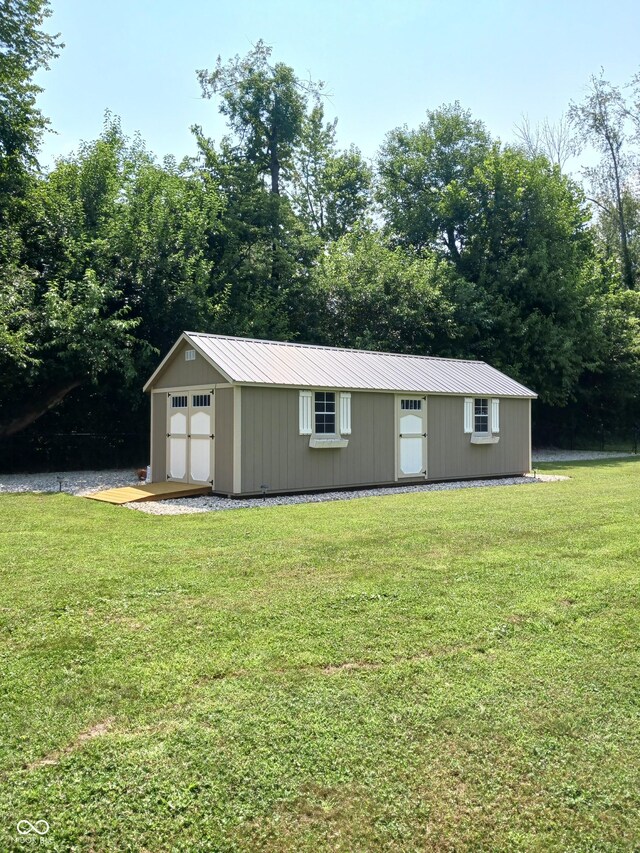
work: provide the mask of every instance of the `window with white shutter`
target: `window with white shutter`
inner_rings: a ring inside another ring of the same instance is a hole
[[[312,391],[299,391],[299,435],[312,435]]]
[[[500,400],[494,397],[491,402],[491,429],[492,433],[499,433],[500,429],[499,406]]]
[[[473,433],[474,407],[474,398],[464,398],[464,433],[469,434]]]
[[[340,394],[340,433],[343,435],[347,435],[351,434],[351,394],[346,392]]]

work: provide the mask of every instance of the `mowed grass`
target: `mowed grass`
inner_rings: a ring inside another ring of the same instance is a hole
[[[178,517],[155,517],[63,495],[0,497],[0,850],[25,849],[15,829],[20,819],[49,821],[48,849],[90,851],[611,851],[640,849],[640,700],[639,687],[640,461],[616,461],[545,467],[573,478],[559,483],[396,496]]]

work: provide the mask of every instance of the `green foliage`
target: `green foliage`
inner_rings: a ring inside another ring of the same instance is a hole
[[[629,138],[631,131],[628,126],[634,117],[619,88],[607,81],[603,72],[597,77],[592,75],[587,93],[582,103],[571,103],[569,116],[582,141],[593,146],[601,155],[600,163],[582,170],[590,184],[594,203],[607,231],[616,230],[617,253],[620,263],[625,286],[631,289],[636,286],[640,257],[632,251],[630,244],[630,231],[633,226],[628,220],[628,196],[633,193],[632,187],[637,177],[638,158],[629,152]],[[640,112],[635,117],[637,123],[640,118]]]
[[[61,46],[57,37],[48,34],[40,28],[51,13],[48,0],[1,0],[0,5],[0,227],[5,227],[16,197],[24,191],[30,173],[36,164],[37,149],[42,134],[48,123],[36,106],[36,98],[42,89],[33,83],[33,77],[38,68],[47,68]]]
[[[626,93],[597,77],[583,103],[571,107],[572,125],[603,154],[602,163],[589,173],[592,202],[600,212],[595,224],[581,188],[540,152],[562,163],[568,151],[565,126],[544,126],[542,147],[526,126],[518,150],[493,140],[485,126],[457,103],[430,110],[417,129],[397,128],[387,135],[374,170],[353,146],[341,151],[336,140],[336,120],[326,120],[322,84],[302,79],[290,65],[272,61],[272,49],[261,40],[247,53],[197,73],[204,97],[215,98],[230,132],[217,142],[194,126],[197,156],[178,165],[171,157],[159,164],[138,138],[131,143],[108,113],[103,134],[60,162],[45,176],[37,176],[34,157],[45,122],[36,108],[32,73],[52,60],[59,44],[40,29],[50,10],[43,0],[6,0],[0,38],[8,48],[0,58],[0,96],[7,107],[0,121],[0,356],[4,422],[15,430],[30,422],[16,410],[35,399],[30,415],[36,419],[60,402],[69,426],[103,422],[106,410],[118,421],[142,425],[146,417],[140,383],[183,329],[484,359],[538,391],[541,419],[564,407],[566,422],[618,422],[623,433],[639,419],[634,400],[639,376],[635,298],[621,295],[622,286],[633,291],[640,248],[640,218],[633,147],[640,137],[640,76]],[[87,382],[104,388],[104,411],[93,393],[72,394]]]
[[[455,276],[436,256],[425,256],[389,246],[379,232],[363,228],[358,228],[334,242],[320,260],[314,271],[311,287],[316,303],[317,338],[334,345],[388,351],[443,355],[455,350],[460,328],[456,322],[456,306],[451,298]]]
[[[355,146],[343,152],[338,151],[335,136],[337,121],[324,123],[324,111],[321,105],[315,105],[305,120],[293,178],[295,190],[293,197],[294,206],[308,228],[324,242],[338,239],[362,219],[369,207],[372,182],[372,172]]]
[[[457,103],[427,112],[427,121],[416,130],[399,128],[389,133],[381,152],[378,165],[380,180],[378,195],[389,229],[400,244],[445,252],[456,263],[467,241],[472,205],[470,189],[476,167],[482,163],[491,146],[490,138],[483,124],[475,119]]]
[[[220,56],[214,71],[200,70],[198,75],[204,97],[209,98],[217,94],[221,97],[220,112],[228,118],[230,127],[239,141],[239,150],[257,169],[260,175],[270,175],[272,193],[280,193],[280,174],[286,179],[293,168],[294,153],[300,140],[305,119],[308,95],[317,98],[322,88],[321,84],[305,84],[297,76],[292,68],[282,63],[269,64],[272,48],[260,40],[245,58],[237,56],[224,65]]]
[[[581,190],[546,159],[492,143],[483,127],[456,105],[429,113],[429,121],[416,132],[401,130],[391,133],[381,155],[379,199],[390,235],[402,245],[411,245],[420,250],[434,252],[447,259],[459,277],[464,279],[474,296],[459,331],[463,350],[513,374],[538,392],[544,401],[564,405],[572,396],[583,369],[588,332],[582,271],[592,249],[586,229],[588,217]]]
[[[2,662],[2,714],[0,718],[0,849],[23,850],[14,828],[21,815],[49,820],[51,850],[254,851],[609,851],[634,850],[640,841],[640,746],[637,715],[640,463],[631,459],[552,468],[571,480],[536,485],[414,494],[186,516],[157,517],[63,495],[0,495],[0,658]]]

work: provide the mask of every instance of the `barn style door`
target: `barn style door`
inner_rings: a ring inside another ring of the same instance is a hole
[[[212,445],[214,437],[213,432],[213,394],[209,392],[191,392],[189,450],[189,482],[196,483],[206,483],[212,481]]]
[[[399,434],[398,441],[398,478],[426,476],[426,397],[399,397],[397,401]]]
[[[188,482],[187,478],[188,434],[187,430],[188,424],[188,392],[183,392],[175,394],[169,394],[168,401],[167,463],[167,478],[173,481]]]
[[[213,414],[214,396],[212,390],[187,389],[168,394],[167,465],[167,480],[199,484],[212,483],[213,475]]]

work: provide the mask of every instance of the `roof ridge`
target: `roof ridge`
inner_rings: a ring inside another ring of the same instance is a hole
[[[397,358],[417,358],[426,360],[476,364],[483,364],[492,367],[480,359],[470,359],[436,356],[430,356],[408,353],[396,353],[385,351],[344,347],[339,347],[315,344],[300,343],[291,341],[280,341],[209,333],[185,331],[185,335],[202,337],[256,343],[268,345],[273,345],[326,350],[354,353],[366,353]]]

